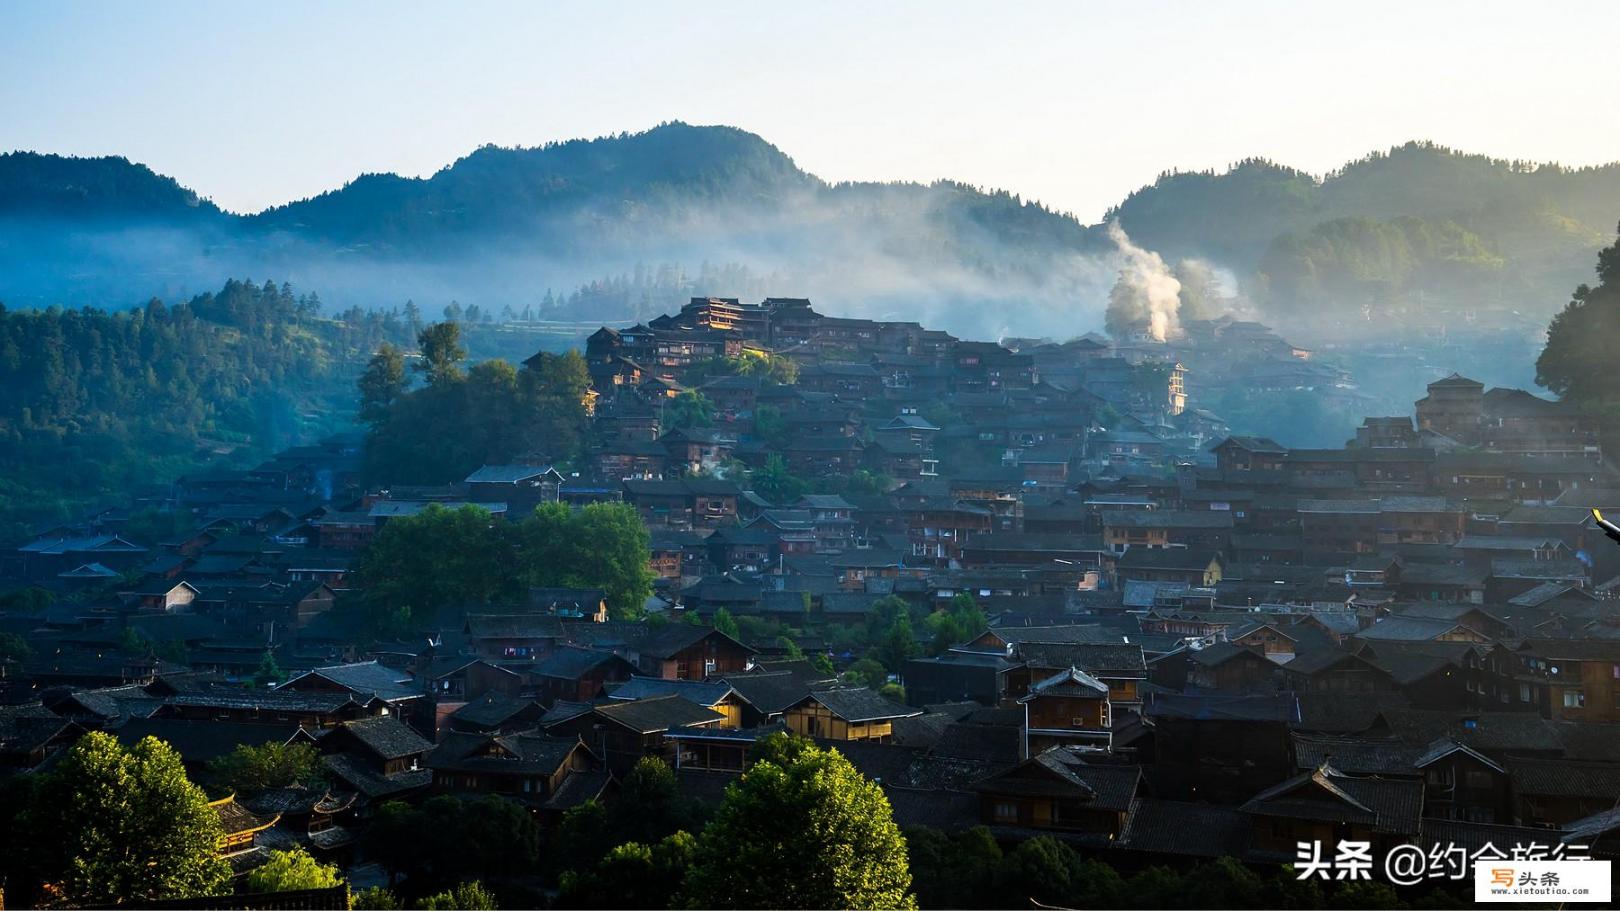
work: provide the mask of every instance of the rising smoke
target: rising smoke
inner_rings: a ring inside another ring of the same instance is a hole
[[[1143,248],[1134,243],[1115,220],[1107,223],[1107,234],[1119,250],[1123,260],[1116,282],[1110,294],[1105,320],[1109,332],[1117,337],[1143,327],[1156,341],[1164,341],[1179,330],[1182,284],[1158,253]]]

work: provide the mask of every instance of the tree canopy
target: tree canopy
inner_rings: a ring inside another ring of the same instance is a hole
[[[320,863],[303,849],[295,848],[288,850],[272,850],[265,862],[248,873],[245,883],[248,892],[272,892],[310,890],[337,887],[342,881],[336,865]]]
[[[441,618],[444,610],[520,598],[529,586],[599,588],[605,591],[611,612],[618,619],[638,618],[651,591],[652,573],[647,564],[651,538],[639,514],[628,504],[600,503],[575,510],[563,504],[543,504],[529,516],[514,522],[497,521],[482,507],[469,505],[454,509],[431,505],[419,514],[389,520],[360,555],[356,570],[372,620],[381,629],[422,628]]]
[[[126,750],[111,734],[92,732],[82,737],[44,778],[25,816],[24,825],[33,835],[35,873],[47,891],[72,904],[137,904],[168,899],[218,895],[229,890],[230,868],[216,853],[223,834],[218,815],[201,789],[187,778],[178,754],[164,742],[148,736]]]
[[[1537,362],[1537,382],[1563,397],[1578,403],[1596,405],[1620,403],[1620,377],[1613,368],[1616,346],[1620,341],[1620,239],[1598,253],[1596,287],[1581,285],[1575,290],[1569,303],[1552,319],[1548,329],[1546,345]]]
[[[519,369],[504,360],[485,360],[464,371],[459,366],[465,355],[457,323],[449,322],[427,326],[420,334],[421,357],[416,366],[426,376],[426,385],[413,391],[402,388],[390,352],[379,351],[360,381],[361,411],[371,428],[366,443],[367,473],[381,482],[435,484],[458,482],[482,465],[522,461],[566,463],[579,455],[586,435],[589,376],[583,359],[576,350],[559,355],[542,353]]]
[[[0,538],[24,531],[32,522],[64,520],[78,508],[148,484],[163,483],[212,464],[221,448],[238,447],[244,456],[263,455],[308,437],[345,429],[354,407],[349,391],[367,353],[404,331],[387,311],[351,311],[338,320],[317,317],[310,297],[295,295],[290,286],[232,280],[217,291],[171,306],[154,299],[143,308],[116,313],[93,309],[0,310],[0,458]]]
[[[804,740],[777,733],[756,746],[756,761],[728,790],[719,811],[699,837],[685,880],[686,901],[697,908],[914,908],[906,846],[881,788],[859,774],[836,750],[823,750]]]
[[[208,779],[222,792],[243,794],[274,788],[318,783],[321,778],[320,754],[313,744],[302,741],[288,744],[272,741],[261,745],[240,744],[230,752],[211,761],[208,766]]]

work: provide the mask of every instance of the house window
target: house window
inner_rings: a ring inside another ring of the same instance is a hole
[[[1563,691],[1563,706],[1566,708],[1584,708],[1585,702],[1584,691],[1577,689]]]
[[[1529,703],[1532,700],[1531,689],[1530,685],[1526,684],[1521,684],[1519,690],[1519,697],[1521,702]]]
[[[1015,803],[1002,801],[995,804],[995,819],[999,822],[1016,822],[1018,818],[1018,808]]]

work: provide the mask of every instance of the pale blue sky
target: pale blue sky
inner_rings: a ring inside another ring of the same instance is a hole
[[[1163,170],[1217,167],[1257,154],[1316,172],[1414,137],[1500,156],[1588,164],[1620,159],[1620,119],[1615,113],[1613,52],[1620,30],[1618,3],[961,3],[415,4],[347,3],[159,3],[4,0],[0,4],[0,148],[127,156],[168,174],[232,210],[251,211],[332,188],[366,170],[428,175],[484,142],[516,145],[642,129],[664,120],[731,124],[759,133],[813,172],[827,179],[957,179],[1011,190],[1091,219]]]

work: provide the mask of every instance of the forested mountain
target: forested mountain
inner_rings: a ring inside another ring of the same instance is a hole
[[[1594,251],[1606,243],[1620,217],[1620,164],[1574,169],[1465,154],[1429,143],[1414,142],[1349,164],[1319,181],[1298,171],[1261,160],[1245,161],[1225,173],[1172,173],[1128,197],[1112,213],[1138,243],[1174,257],[1206,257],[1247,277],[1252,295],[1273,312],[1342,311],[1427,300],[1432,306],[1500,307],[1551,313],[1568,287],[1584,276]]]
[[[18,154],[0,157],[0,298],[15,306],[57,303],[133,306],[153,294],[185,298],[231,274],[280,274],[340,305],[395,306],[412,297],[433,311],[451,300],[559,318],[632,319],[644,316],[654,295],[755,293],[755,283],[737,277],[769,278],[773,293],[816,296],[835,311],[925,320],[962,333],[1073,333],[1096,327],[1117,267],[1105,231],[1014,195],[957,184],[825,183],[758,136],[733,128],[670,123],[644,132],[523,149],[484,147],[426,179],[371,173],[328,193],[247,216],[220,212],[186,188],[127,161]],[[1139,244],[1172,260],[1198,257],[1231,271],[1247,297],[1279,318],[1491,306],[1549,315],[1620,220],[1620,166],[1577,169],[1494,160],[1419,142],[1354,161],[1323,179],[1262,159],[1243,162],[1223,173],[1171,173],[1129,196],[1111,214]],[[571,306],[571,289],[588,303]]]
[[[81,219],[133,218],[194,221],[213,219],[223,215],[219,209],[169,177],[161,176],[122,157],[76,158],[27,152],[0,154],[0,214],[10,217],[29,215]]]
[[[0,457],[0,539],[9,539],[30,523],[67,518],[102,499],[126,501],[134,494],[236,452],[238,462],[328,431],[346,428],[354,416],[353,383],[372,351],[386,339],[402,339],[407,331],[391,313],[352,311],[339,321],[315,316],[318,300],[294,294],[290,286],[229,281],[219,290],[170,307],[155,299],[145,307],[116,313],[93,309],[25,311],[0,309]]]

